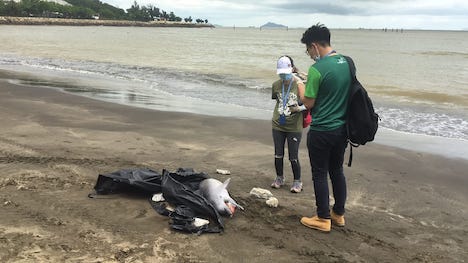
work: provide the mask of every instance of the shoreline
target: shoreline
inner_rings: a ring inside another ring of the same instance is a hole
[[[0,79],[5,78],[2,76],[13,76],[13,79],[28,80],[31,86],[35,79],[43,85],[54,85],[53,89],[66,93],[78,96],[95,99],[99,101],[140,108],[144,108],[164,112],[176,112],[182,114],[193,114],[198,115],[224,118],[257,120],[270,122],[270,112],[258,111],[253,114],[248,109],[222,104],[217,105],[213,102],[205,107],[199,106],[194,107],[195,103],[185,98],[181,99],[175,96],[166,99],[168,101],[161,101],[163,98],[156,98],[152,101],[144,101],[137,105],[138,100],[134,99],[128,102],[124,102],[103,97],[98,94],[91,96],[74,89],[72,84],[68,89],[60,87],[60,83],[72,83],[72,79],[75,78],[85,82],[76,85],[91,85],[84,76],[71,75],[61,79],[56,83],[51,75],[46,77],[37,72],[25,71],[20,71],[20,69],[0,69]],[[468,160],[468,140],[463,139],[412,133],[394,130],[380,126],[376,137],[372,144],[375,144],[392,147],[404,150],[414,151],[431,154],[443,157],[464,160]],[[217,106],[226,108],[224,114],[218,110],[212,110]],[[130,85],[131,83],[122,82],[118,85]],[[154,102],[153,106],[149,107],[146,105],[150,102]],[[171,105],[175,109],[168,108],[167,105]],[[116,85],[109,81],[108,85]],[[156,105],[161,102],[161,106]],[[22,85],[29,85],[25,84],[16,83]]]
[[[347,225],[343,228],[334,228],[330,234],[325,235],[300,226],[299,218],[313,215],[313,189],[304,134],[300,150],[304,187],[304,193],[291,194],[288,187],[272,191],[281,204],[277,209],[269,208],[248,194],[253,187],[269,188],[274,172],[270,122],[159,111],[104,102],[51,89],[12,84],[0,79],[0,117],[6,125],[0,126],[0,200],[3,207],[0,216],[0,238],[7,241],[0,244],[0,258],[1,262],[30,261],[88,261],[197,262],[238,262],[239,258],[251,262],[291,261],[348,262],[409,262],[463,262],[467,260],[468,229],[467,178],[468,161],[447,158],[370,143],[354,152],[353,168],[344,167],[348,180]],[[225,232],[221,235],[189,235],[168,230],[167,218],[158,215],[150,208],[146,199],[123,194],[95,200],[86,197],[95,184],[98,174],[131,167],[149,167],[156,170],[192,167],[221,180],[228,179],[223,175],[215,175],[217,167],[232,171],[229,192],[247,209],[227,219]],[[285,165],[287,185],[291,182],[291,170]]]
[[[49,18],[37,17],[10,17],[0,16],[0,25],[49,25],[72,26],[105,26],[128,27],[173,27],[196,28],[214,28],[213,24],[199,24],[179,22],[161,21],[144,22],[138,21],[116,20],[104,20],[82,19]]]

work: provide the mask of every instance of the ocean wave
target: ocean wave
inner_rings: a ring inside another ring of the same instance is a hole
[[[5,56],[0,58],[0,64],[13,65],[19,65],[53,71],[57,71],[89,76],[91,75],[115,78],[144,84],[139,87],[143,93],[166,93],[172,95],[221,103],[228,105],[232,104],[248,108],[255,107],[263,109],[269,109],[271,104],[263,102],[269,98],[270,87],[257,80],[251,79],[244,79],[233,76],[212,74],[201,74],[179,70],[131,65],[123,65],[114,63],[87,61],[70,61],[57,59]]]
[[[165,68],[146,67],[130,65],[125,65],[113,63],[88,61],[70,61],[57,59],[39,58],[29,58],[10,56],[0,57],[0,64],[12,65],[13,64],[39,68],[60,71],[65,71],[84,74],[109,76],[122,79],[151,82],[161,82],[175,80],[189,79],[194,82],[240,89],[243,90],[249,90],[264,91],[269,89],[269,85],[264,85],[256,80],[252,79],[241,79],[235,76],[231,76],[212,74],[201,74],[193,72],[181,71]]]
[[[406,89],[390,86],[382,86],[368,85],[370,91],[377,96],[389,98],[394,100],[405,101],[411,102],[417,104],[431,104],[435,103],[439,105],[444,105],[447,107],[468,107],[468,93],[463,93],[458,90],[458,94],[451,94],[446,90],[442,90],[446,93],[441,92],[427,91],[422,89],[416,90]],[[457,82],[461,83],[460,81]]]
[[[426,51],[422,52],[417,53],[423,55],[438,56],[462,56],[468,58],[468,53],[464,52],[450,51]]]
[[[414,109],[406,108],[396,108],[382,106],[376,107],[376,111],[379,115],[381,119],[380,125],[383,127],[398,131],[435,136],[468,140],[468,120],[463,116],[452,115],[445,113],[430,112],[418,111]]]

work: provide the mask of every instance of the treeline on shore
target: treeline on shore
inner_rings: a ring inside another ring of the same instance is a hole
[[[212,28],[214,25],[203,23],[184,23],[164,21],[153,21],[147,22],[141,21],[119,20],[109,20],[81,19],[68,19],[58,18],[36,17],[20,17],[4,16],[0,16],[0,25],[49,25],[72,26],[109,26],[132,27],[174,27],[197,28]]]
[[[81,19],[123,20],[148,22],[149,21],[160,21],[185,22],[190,23],[194,22],[201,23],[208,23],[208,19],[192,19],[192,17],[182,18],[171,12],[167,12],[153,5],[141,6],[135,1],[131,7],[125,10],[97,0],[63,0],[70,5],[65,5],[39,0],[22,0],[18,2],[0,0],[0,16],[27,17],[43,17]]]

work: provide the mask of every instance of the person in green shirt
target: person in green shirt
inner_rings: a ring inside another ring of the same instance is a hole
[[[300,79],[293,76],[293,70],[294,66],[293,61],[289,56],[281,56],[277,62],[277,73],[280,78],[272,84],[272,99],[276,100],[276,104],[273,112],[272,123],[272,131],[275,150],[275,162],[276,178],[271,185],[272,188],[279,188],[284,185],[283,165],[284,149],[286,140],[288,144],[288,152],[294,178],[290,191],[294,193],[298,193],[302,191],[301,170],[298,154],[299,146],[301,141],[303,125],[303,116],[302,111],[306,109],[299,100],[300,94],[304,92],[304,85]]]
[[[330,30],[322,24],[317,24],[306,30],[300,42],[306,45],[306,52],[315,62],[308,71],[308,78],[304,96],[300,98],[306,107],[311,110],[313,120],[307,136],[307,145],[309,153],[317,210],[317,215],[312,217],[302,217],[301,223],[308,227],[326,232],[330,232],[332,223],[339,226],[344,226],[345,203],[347,194],[346,181],[343,171],[344,152],[347,144],[346,123],[345,119],[347,107],[348,94],[351,83],[351,78],[348,64],[345,58],[332,49],[330,42]],[[329,199],[328,174],[331,180],[335,202],[330,212]]]

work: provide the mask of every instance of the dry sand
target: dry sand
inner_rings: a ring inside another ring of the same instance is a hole
[[[280,207],[273,209],[250,197],[248,193],[254,187],[268,188],[274,176],[272,140],[269,121],[242,120],[146,110],[97,101],[48,89],[18,86],[0,80],[0,262],[463,262],[468,261],[468,187],[467,161],[450,159],[373,144],[356,150],[352,168],[345,168],[348,182],[347,226],[333,229],[328,235],[303,227],[299,222],[300,217],[314,215],[314,198],[305,142],[300,151],[305,191],[299,194],[291,194],[287,188],[272,191],[279,200]],[[89,199],[86,195],[92,191],[98,174],[132,167],[149,167],[156,170],[192,167],[222,180],[229,176],[215,174],[216,168],[231,169],[231,193],[246,209],[227,220],[224,234],[204,234],[200,236],[175,232],[169,229],[168,219],[157,214],[145,198],[122,194],[103,199]],[[287,184],[291,184],[291,172],[286,164]]]

